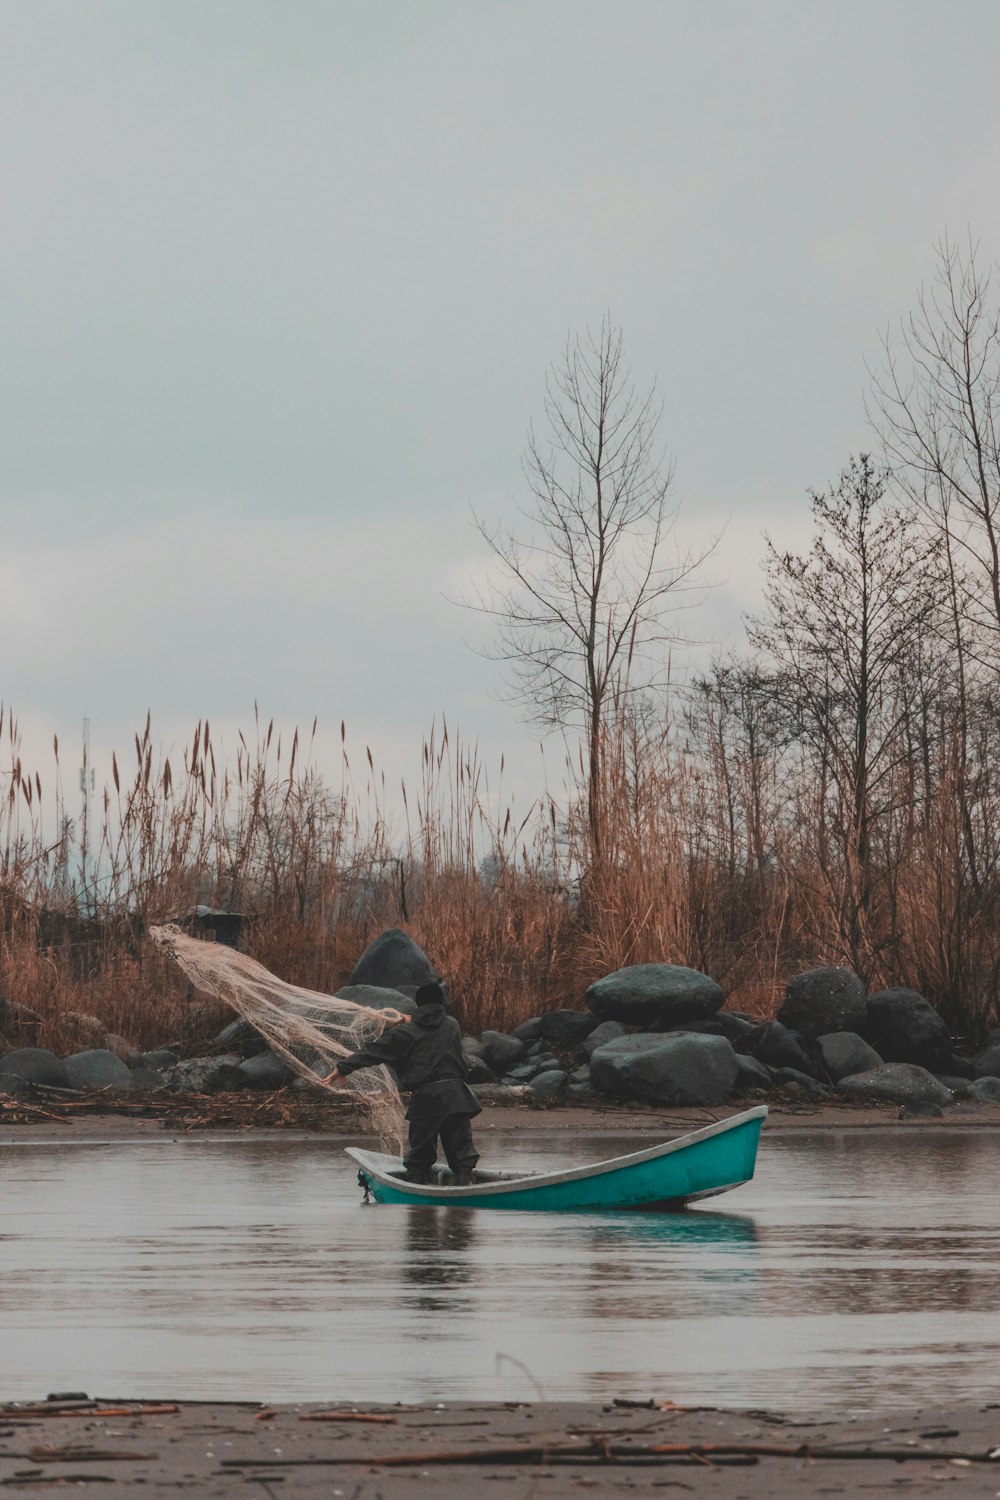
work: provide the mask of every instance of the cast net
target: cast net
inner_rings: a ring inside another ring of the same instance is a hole
[[[197,992],[224,1001],[263,1036],[270,1048],[306,1080],[340,1098],[351,1098],[362,1105],[382,1143],[401,1154],[405,1134],[404,1111],[397,1086],[386,1067],[360,1069],[335,1086],[329,1079],[339,1059],[380,1035],[387,1025],[409,1019],[403,1012],[389,1008],[377,1010],[302,988],[279,979],[250,957],[226,945],[193,938],[174,925],[148,928],[150,939],[173,959]]]

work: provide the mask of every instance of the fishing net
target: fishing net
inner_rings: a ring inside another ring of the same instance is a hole
[[[351,1098],[363,1106],[380,1141],[402,1154],[405,1131],[404,1112],[398,1089],[386,1067],[360,1069],[336,1086],[329,1079],[339,1059],[380,1035],[387,1025],[407,1019],[403,1012],[392,1009],[377,1010],[286,983],[244,954],[227,945],[193,938],[174,925],[148,928],[150,939],[171,957],[198,992],[224,1001],[265,1038],[269,1046],[302,1077],[340,1098]]]

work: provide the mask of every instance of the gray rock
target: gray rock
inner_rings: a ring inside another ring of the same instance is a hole
[[[612,1040],[625,1034],[624,1026],[619,1021],[605,1021],[597,1025],[584,1040],[582,1044],[584,1052],[590,1057],[597,1048]]]
[[[163,1048],[137,1054],[132,1068],[144,1068],[156,1072],[166,1072],[175,1066],[179,1060],[178,1054],[170,1049]]]
[[[533,1098],[538,1102],[549,1102],[561,1096],[566,1090],[568,1079],[566,1071],[558,1069],[549,1069],[539,1073],[531,1080],[530,1091]]]
[[[206,1094],[235,1091],[241,1087],[240,1067],[243,1060],[237,1053],[215,1057],[192,1058],[178,1063],[167,1076],[169,1087],[176,1092],[188,1092]]]
[[[715,1015],[724,1003],[724,993],[715,981],[699,971],[675,965],[654,963],[628,966],[597,981],[586,991],[586,1005],[601,1020],[615,1020],[662,1030],[690,1020],[703,1020]]]
[[[791,1067],[810,1076],[816,1076],[816,1066],[803,1047],[797,1035],[778,1021],[768,1021],[757,1026],[734,1045],[741,1054],[754,1057],[770,1068]]]
[[[412,997],[395,988],[365,984],[352,983],[343,987],[336,992],[336,998],[346,1000],[353,1004],[379,1011],[392,1008],[406,1015],[413,1015],[417,1008]]]
[[[296,1077],[294,1069],[283,1059],[269,1051],[245,1059],[240,1065],[238,1070],[240,1082],[237,1087],[244,1087],[257,1091],[271,1091],[287,1087]]]
[[[714,1105],[724,1102],[732,1091],[739,1073],[739,1063],[731,1045],[725,1038],[690,1034],[674,1036],[640,1034],[614,1039],[595,1051],[591,1058],[591,1081],[594,1089],[617,1097],[669,1105]]]
[[[717,1029],[717,1033],[724,1036],[732,1042],[735,1042],[755,1029],[758,1022],[740,1013],[727,1011],[723,1009],[718,1012],[714,1018],[714,1024]]]
[[[127,1039],[115,1033],[107,1033],[104,1039],[104,1047],[124,1062],[130,1067],[137,1061],[139,1055],[137,1051]]]
[[[242,1017],[237,1017],[223,1028],[213,1040],[211,1047],[214,1055],[225,1055],[237,1053],[244,1059],[264,1052],[268,1049],[266,1040],[257,1029]]]
[[[830,1089],[812,1076],[790,1067],[785,1067],[772,1070],[772,1080],[774,1085],[778,1087],[792,1087],[800,1089],[817,1098],[827,1097],[832,1093]]]
[[[883,1101],[902,1105],[931,1104],[942,1106],[952,1103],[952,1094],[930,1072],[916,1064],[895,1062],[865,1072],[844,1078],[838,1083],[838,1091],[846,1096],[860,1100]]]
[[[132,1086],[132,1074],[128,1066],[109,1049],[90,1049],[71,1055],[63,1060],[70,1089],[82,1091],[105,1089],[128,1092]]]
[[[166,1079],[163,1073],[139,1065],[131,1068],[131,1090],[135,1092],[150,1093],[162,1090],[167,1087]]]
[[[352,986],[361,984],[393,989],[401,985],[417,987],[437,977],[426,955],[416,942],[400,929],[394,928],[383,932],[372,942],[359,959],[349,977],[348,984]]]
[[[88,1013],[69,1011],[60,1016],[59,1028],[62,1035],[67,1041],[81,1049],[98,1049],[103,1042],[106,1030],[105,1024],[97,1017]]]
[[[947,1066],[952,1056],[948,1031],[944,1020],[925,998],[916,992],[905,988],[891,988],[868,997],[866,1035],[886,1062],[907,1062],[919,1064],[929,1069],[940,1067],[942,1071],[958,1071]]]
[[[573,1070],[569,1075],[569,1083],[585,1083],[589,1089],[590,1081],[590,1073],[589,1062]]]
[[[582,1043],[598,1023],[594,1015],[563,1008],[545,1014],[540,1018],[541,1026],[540,1037],[551,1045],[565,1047],[572,1047]]]
[[[526,1043],[537,1041],[541,1038],[541,1031],[542,1017],[532,1017],[513,1028],[509,1034]]]
[[[12,1041],[32,1043],[37,1039],[42,1019],[38,1013],[22,1004],[0,998],[0,1034]]]
[[[481,1042],[476,1037],[463,1036],[461,1043],[463,1053],[469,1056],[485,1057]]]
[[[471,1084],[476,1083],[490,1083],[495,1081],[494,1073],[483,1057],[477,1054],[466,1054],[465,1059],[468,1072],[466,1081]]]
[[[970,1091],[971,1083],[967,1078],[941,1073],[934,1074],[940,1083],[950,1091],[955,1099],[968,1099],[973,1097]]]
[[[528,1059],[544,1055],[548,1050],[544,1041],[538,1039],[527,1045],[525,1051],[525,1058]]]
[[[567,1086],[566,1093],[567,1101],[582,1104],[592,1103],[594,1099],[594,1092],[589,1082],[582,1082],[576,1083],[571,1081]]]
[[[979,1053],[973,1060],[973,1065],[976,1077],[985,1077],[1000,1076],[1000,1043],[989,1046]]]
[[[64,1064],[49,1050],[32,1047],[12,1051],[0,1057],[0,1093],[17,1094],[37,1085],[46,1087],[69,1088],[69,1082]]]
[[[826,1034],[819,1039],[818,1044],[823,1063],[835,1083],[842,1078],[869,1071],[882,1065],[883,1059],[862,1037],[853,1032],[845,1031]]]
[[[808,1041],[829,1033],[858,1032],[864,1029],[867,1018],[864,984],[852,971],[828,965],[799,975],[788,983],[784,1000],[776,1018],[788,1028],[796,1031]]]
[[[943,1114],[942,1107],[930,1101],[920,1100],[901,1107],[899,1118],[903,1120],[913,1118],[941,1118]]]
[[[524,1058],[526,1049],[524,1041],[508,1034],[493,1030],[482,1031],[479,1044],[486,1063],[496,1073],[506,1073]]]
[[[529,1062],[515,1066],[505,1076],[505,1080],[515,1084],[525,1084],[533,1078],[538,1070],[533,1063]]]
[[[1000,1077],[994,1076],[982,1076],[966,1085],[970,1097],[981,1102],[1000,1102]]]
[[[733,1091],[742,1092],[753,1089],[770,1089],[773,1085],[771,1074],[765,1065],[752,1056],[737,1054],[738,1072]]]

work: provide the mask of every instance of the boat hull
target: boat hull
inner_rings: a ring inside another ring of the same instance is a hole
[[[765,1108],[760,1107],[653,1148],[581,1168],[522,1176],[512,1174],[501,1180],[461,1187],[407,1183],[395,1174],[403,1171],[400,1160],[348,1147],[348,1154],[360,1165],[359,1177],[378,1203],[428,1206],[444,1204],[474,1208],[553,1211],[594,1210],[667,1210],[738,1187],[752,1178]]]

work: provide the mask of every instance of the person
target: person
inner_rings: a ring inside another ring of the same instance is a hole
[[[385,1065],[395,1070],[402,1090],[412,1091],[408,1110],[409,1140],[404,1163],[408,1181],[429,1183],[439,1140],[457,1185],[468,1185],[479,1158],[473,1140],[470,1120],[481,1112],[481,1106],[466,1082],[468,1070],[461,1048],[461,1032],[455,1019],[447,1012],[445,993],[438,979],[423,984],[415,994],[416,1014],[408,1021],[396,1023],[379,1037],[338,1062],[337,1073],[344,1077],[361,1068]]]

